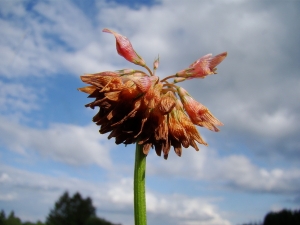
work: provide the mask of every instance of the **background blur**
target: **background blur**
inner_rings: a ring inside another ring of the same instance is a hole
[[[114,36],[102,32],[102,28],[110,28],[128,37],[136,50],[150,67],[159,53],[160,63],[157,73],[161,78],[185,68],[197,59],[208,53],[217,54],[228,50],[228,56],[218,67],[218,74],[206,78],[182,83],[194,98],[208,107],[213,114],[225,124],[217,134],[202,128],[198,130],[210,146],[199,146],[202,150],[184,149],[181,159],[172,150],[167,161],[157,156],[153,149],[147,158],[147,205],[149,224],[189,225],[193,224],[226,225],[261,220],[268,211],[277,211],[284,208],[295,209],[300,208],[300,114],[300,61],[300,1],[218,0],[185,1],[169,0],[147,1],[103,1],[66,0],[36,1],[0,0],[0,208],[8,212],[12,209],[21,219],[34,221],[38,219],[43,221],[56,200],[66,190],[72,194],[78,191],[85,197],[90,196],[97,209],[97,214],[111,221],[128,225],[133,224],[133,201],[132,182],[135,145],[115,145],[113,140],[107,140],[107,135],[99,135],[97,126],[90,121],[97,110],[85,109],[84,104],[90,102],[86,94],[78,92],[76,88],[86,86],[78,79],[81,74],[135,67],[116,53]]]

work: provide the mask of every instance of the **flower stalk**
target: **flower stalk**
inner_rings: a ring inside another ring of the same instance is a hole
[[[146,156],[143,152],[143,146],[137,143],[136,144],[135,162],[134,173],[134,209],[135,221],[135,225],[147,225],[146,206],[145,182],[146,178]]]

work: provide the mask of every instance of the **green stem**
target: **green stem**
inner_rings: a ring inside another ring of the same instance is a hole
[[[140,144],[136,143],[135,167],[134,170],[134,209],[135,221],[135,225],[147,225],[146,206],[145,183],[146,167],[146,156],[143,152],[143,145],[138,145]]]
[[[152,72],[146,64],[144,67],[144,69],[145,67],[148,71],[151,77],[152,75],[153,77],[153,73]]]
[[[176,75],[177,74],[168,76],[161,80],[161,82],[164,82],[168,79],[172,78],[176,78],[178,76]]]

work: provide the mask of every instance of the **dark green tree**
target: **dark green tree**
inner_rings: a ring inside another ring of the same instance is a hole
[[[79,193],[74,194],[72,198],[66,191],[59,199],[55,204],[54,209],[51,210],[47,218],[46,223],[48,225],[85,225],[90,217],[96,217],[96,208],[92,205],[92,201],[89,197],[84,200]]]
[[[0,225],[5,225],[6,217],[4,210],[2,209],[0,213]]]
[[[46,225],[46,224],[40,221],[37,221],[36,225]]]
[[[93,217],[89,218],[85,225],[117,225],[115,224],[114,224],[104,219],[96,217]]]
[[[21,225],[36,225],[36,223],[34,223],[28,221],[26,222],[25,222]]]
[[[300,210],[298,211],[292,211],[284,209],[285,210],[283,210],[279,212],[269,212],[265,217],[263,225],[299,225],[300,223]]]
[[[7,225],[22,225],[22,224],[21,220],[17,217],[15,217],[14,211],[11,211],[11,212],[7,218],[4,224]]]
[[[260,222],[252,222],[248,223],[244,223],[240,225],[264,225]]]
[[[38,221],[35,223],[27,221],[28,222],[25,222],[21,225],[46,225],[46,224],[40,221]]]

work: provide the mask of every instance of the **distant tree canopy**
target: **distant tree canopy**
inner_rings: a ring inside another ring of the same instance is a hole
[[[12,212],[11,210],[11,212],[8,217],[6,217],[5,212],[2,210],[1,209],[0,216],[0,225],[45,225],[45,224],[39,221],[36,223],[26,222],[22,223],[20,219],[21,218],[16,217],[13,210]]]
[[[92,201],[89,197],[85,199],[83,199],[79,193],[74,194],[73,198],[69,196],[68,192],[65,192],[59,199],[55,204],[54,210],[53,208],[50,212],[50,213],[47,218],[46,223],[48,225],[84,225],[91,217],[95,217],[96,216],[95,212],[96,210],[94,206],[92,205]]]
[[[285,210],[283,210],[279,212],[271,212],[266,215],[264,220],[263,225],[300,225],[300,210],[292,211],[284,209]]]
[[[285,210],[283,210],[279,212],[270,212],[267,214],[266,215],[263,222],[253,223],[244,223],[241,225],[300,225],[300,210],[290,211],[292,210],[283,209]]]
[[[81,197],[80,193],[75,193],[71,198],[68,193],[69,192],[65,192],[55,203],[53,208],[48,215],[45,223],[38,221],[36,223],[28,222],[22,222],[19,218],[15,216],[14,211],[12,211],[7,218],[3,209],[0,212],[0,225],[117,225],[96,216],[96,208],[93,206],[92,201],[89,197],[85,199]]]
[[[107,221],[96,216],[96,208],[93,206],[91,198],[83,199],[79,193],[75,193],[71,198],[68,193],[69,192],[65,192],[59,199],[55,204],[54,209],[51,210],[46,220],[46,225],[115,225]]]

